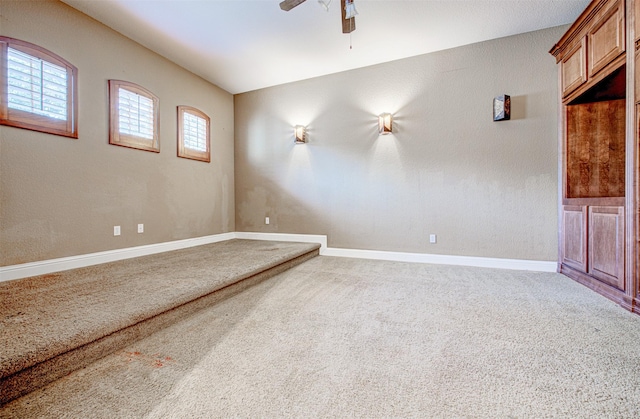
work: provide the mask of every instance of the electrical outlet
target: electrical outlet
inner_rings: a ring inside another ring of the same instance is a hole
[[[144,224],[138,224],[137,227],[137,232],[139,233],[143,233],[144,231]]]
[[[430,234],[429,239],[429,240],[431,244],[435,244],[437,242],[436,238],[437,240],[436,234]]]
[[[119,226],[114,226],[113,231],[114,236],[120,236],[121,234],[121,227]]]
[[[270,224],[270,219],[269,217],[265,217],[265,224],[268,225]]]

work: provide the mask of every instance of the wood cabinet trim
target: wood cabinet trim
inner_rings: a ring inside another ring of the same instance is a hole
[[[631,298],[622,291],[601,281],[592,277],[591,276],[563,263],[560,267],[560,272],[568,277],[602,295],[618,304],[627,310],[636,312],[640,311],[640,307],[636,306],[634,311],[634,299]]]
[[[564,197],[562,201],[562,205],[574,205],[597,206],[625,206],[625,197],[615,197],[593,198],[568,198]]]
[[[640,107],[635,105],[637,98],[633,96],[638,89],[638,79],[637,75],[640,70],[634,54],[628,53],[627,58],[627,107],[626,162],[625,243],[625,291],[630,298],[640,294],[635,292],[640,290],[640,282],[638,278],[640,258],[637,240],[640,236],[639,226],[638,179],[640,171],[640,163],[638,156],[639,139],[638,130],[640,126]],[[632,40],[638,38],[637,30],[639,21],[637,13],[639,9],[640,0],[627,0],[627,39]]]

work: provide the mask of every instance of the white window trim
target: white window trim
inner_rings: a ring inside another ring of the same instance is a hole
[[[159,134],[159,98],[148,90],[134,83],[118,80],[109,80],[109,103],[110,113],[109,136],[109,144],[148,151],[160,153]],[[149,139],[120,132],[119,121],[119,90],[120,88],[153,100],[153,138]]]

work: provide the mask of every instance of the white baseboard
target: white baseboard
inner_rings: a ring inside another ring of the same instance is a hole
[[[93,253],[15,265],[0,267],[0,282],[56,272],[137,257],[212,243],[228,240],[235,238],[235,232],[219,234],[141,246]]]
[[[327,248],[322,255],[329,256],[370,259],[435,264],[466,266],[518,270],[549,272],[557,272],[557,262],[553,261],[539,261],[480,257],[441,255],[433,254],[409,253],[353,249]]]
[[[161,243],[94,253],[8,266],[0,267],[0,282],[45,274],[148,255],[234,239],[241,239],[321,243],[320,255],[342,257],[397,261],[421,263],[456,265],[532,271],[557,272],[557,261],[539,261],[427,254],[351,249],[331,248],[327,247],[327,236],[322,235],[242,232],[226,233]]]
[[[410,253],[351,249],[333,248],[327,247],[327,236],[323,235],[290,234],[272,233],[236,232],[236,238],[243,239],[280,241],[308,242],[321,243],[320,255],[342,257],[421,263],[453,265],[518,270],[553,272],[557,272],[557,261],[544,261],[509,259],[463,256],[440,255],[432,254]]]

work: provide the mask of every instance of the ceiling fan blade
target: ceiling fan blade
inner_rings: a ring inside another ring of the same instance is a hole
[[[287,11],[291,10],[292,9],[305,1],[306,0],[283,0],[279,5],[282,10]]]
[[[355,17],[347,18],[347,2],[353,7],[353,0],[341,0],[342,28],[342,32],[345,34],[353,32],[356,28]],[[357,13],[354,8],[353,10]]]

